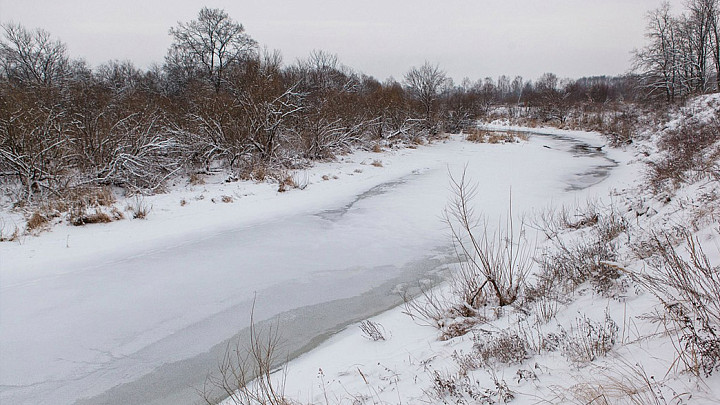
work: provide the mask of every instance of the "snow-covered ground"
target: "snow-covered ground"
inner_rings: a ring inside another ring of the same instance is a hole
[[[626,279],[615,292],[603,294],[587,284],[567,296],[543,300],[531,309],[510,308],[487,315],[489,321],[480,323],[469,333],[444,341],[438,329],[408,315],[412,309],[402,306],[368,319],[376,324],[386,339],[374,340],[356,324],[351,325],[312,351],[291,362],[276,378],[284,380],[286,395],[303,403],[344,404],[480,403],[485,404],[510,402],[520,404],[556,403],[611,404],[720,404],[720,379],[717,370],[709,377],[689,374],[677,356],[687,342],[680,339],[672,323],[657,322],[663,318],[664,308],[650,292]],[[713,265],[720,263],[720,230],[717,226],[717,197],[720,187],[717,181],[701,178],[668,194],[651,194],[644,180],[647,168],[640,163],[655,157],[654,136],[647,135],[650,142],[642,143],[618,159],[620,166],[603,182],[573,194],[577,201],[589,197],[596,208],[606,209],[610,206],[631,223],[621,235],[619,262],[613,264],[631,272],[644,273],[647,266],[629,246],[656,232],[672,232],[678,226],[692,230]],[[606,353],[601,350],[591,356],[578,355],[578,349],[597,336],[605,336]],[[594,134],[562,131],[550,127],[531,131],[593,141]],[[700,99],[696,115],[709,116],[708,100],[716,105],[718,96]],[[495,123],[487,129],[530,131]],[[525,341],[523,350],[513,345],[513,339],[501,340],[514,335]],[[569,231],[571,239],[579,240],[589,235],[581,231]],[[528,352],[508,361],[499,352],[515,354]],[[497,342],[506,342],[495,351],[487,349]],[[439,291],[448,291],[450,286],[442,285]],[[667,127],[674,128],[679,124],[672,121]],[[553,203],[561,204],[569,200],[558,199]],[[482,359],[487,352],[496,357]],[[543,309],[552,315],[544,319]],[[676,251],[684,252],[682,242]]]
[[[295,342],[297,349],[349,322],[371,316],[398,302],[396,283],[414,284],[444,269],[454,258],[449,249],[450,238],[440,216],[450,196],[449,174],[458,175],[466,165],[468,177],[480,184],[476,203],[482,215],[493,218],[506,214],[511,193],[515,215],[530,214],[551,205],[572,204],[603,197],[635,176],[628,152],[586,153],[605,143],[596,134],[584,135],[581,148],[569,132],[565,137],[533,136],[526,142],[492,145],[470,143],[457,136],[419,148],[355,153],[292,175],[308,187],[278,194],[276,183],[225,182],[219,177],[207,177],[201,185],[178,180],[166,194],[118,201],[118,208],[139,203],[151,208],[148,218],[74,227],[62,223],[43,233],[0,244],[0,402],[16,404],[65,404],[85,398],[87,403],[193,403],[198,399],[194,391],[222,353],[212,352],[248,324],[253,298],[257,296],[256,321],[283,313],[285,317],[309,316],[301,330],[282,330],[284,336],[304,335],[304,341]],[[378,318],[393,336],[386,342],[364,342],[352,326],[316,350],[290,364],[287,393],[298,393],[300,399],[322,398],[319,384],[354,380],[358,371],[391,384],[403,398],[418,390],[405,370],[426,367],[426,357],[415,347],[432,353],[450,342],[433,342],[434,330],[416,326],[396,308]],[[22,222],[18,215],[3,210],[3,227]],[[357,312],[337,310],[343,299],[356,299]],[[383,385],[366,384],[361,389],[382,390]],[[395,382],[402,364],[402,382]],[[343,395],[335,386],[333,395]]]

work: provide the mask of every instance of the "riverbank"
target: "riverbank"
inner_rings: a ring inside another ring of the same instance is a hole
[[[448,197],[448,172],[456,173],[467,165],[470,175],[484,183],[480,201],[485,215],[492,217],[506,212],[511,186],[514,212],[526,212],[552,203],[546,199],[573,200],[578,197],[567,190],[577,176],[600,163],[597,157],[572,155],[556,140],[540,138],[518,143],[491,145],[470,143],[455,135],[442,142],[410,149],[355,153],[293,175],[306,186],[280,193],[277,184],[238,182],[227,183],[220,177],[203,179],[204,184],[178,184],[168,193],[143,199],[150,208],[147,218],[76,227],[61,224],[43,233],[3,245],[1,305],[3,327],[0,336],[3,364],[13,372],[3,374],[1,398],[16,403],[71,403],[83,397],[90,398],[124,384],[139,383],[140,390],[126,390],[143,403],[163,402],[153,384],[143,385],[141,381],[161,381],[175,387],[187,403],[195,402],[197,386],[177,377],[189,374],[180,364],[192,364],[197,382],[216,366],[218,359],[207,355],[202,363],[185,362],[230,339],[247,325],[254,292],[258,292],[257,321],[284,312],[315,305],[322,312],[322,303],[358,296],[402,275],[403,267],[427,255],[447,257],[448,239],[440,215]],[[362,302],[369,313],[348,314],[307,339],[329,334],[343,324],[387,308],[385,301],[372,298]],[[397,300],[397,290],[383,292]],[[301,292],[294,299],[282,291]],[[417,274],[405,284],[427,277]]]
[[[302,403],[344,404],[367,403],[484,403],[715,404],[720,398],[716,325],[720,232],[717,228],[719,183],[706,172],[693,172],[662,190],[653,189],[653,165],[665,158],[657,144],[689,123],[712,119],[715,95],[692,101],[688,116],[677,116],[660,131],[650,127],[636,139],[631,158],[623,161],[598,185],[608,192],[567,206],[559,205],[531,221],[541,233],[530,289],[523,301],[503,308],[490,306],[468,318],[450,316],[428,319],[421,309],[449,308],[457,291],[452,278],[458,267],[449,266],[445,284],[412,302],[348,327],[315,350],[289,363],[286,369],[276,374],[277,381],[283,381],[285,395]],[[528,129],[489,124],[486,129],[508,131]],[[552,129],[532,129],[541,133],[574,136],[568,132]],[[571,274],[568,270],[588,273]]]

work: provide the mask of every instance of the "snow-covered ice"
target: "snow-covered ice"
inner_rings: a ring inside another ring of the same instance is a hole
[[[440,216],[449,196],[449,172],[457,176],[466,165],[469,178],[480,183],[476,203],[488,218],[506,214],[511,193],[514,213],[521,215],[554,204],[570,203],[608,194],[608,188],[633,176],[627,167],[607,163],[628,161],[629,155],[615,149],[605,154],[579,154],[567,139],[533,135],[527,142],[496,145],[474,144],[454,136],[445,141],[419,147],[375,153],[357,152],[332,163],[319,164],[299,175],[308,176],[308,188],[278,194],[276,184],[240,182],[227,183],[212,177],[203,185],[177,184],[166,194],[146,198],[144,202],[153,208],[148,218],[75,228],[60,224],[42,235],[0,245],[0,402],[16,404],[64,404],[95,397],[114,403],[194,403],[198,398],[194,390],[217,359],[207,353],[248,325],[253,298],[257,295],[256,321],[312,308],[318,318],[324,318],[324,304],[360,296],[379,287],[397,302],[396,293],[388,285],[416,282],[453,257],[448,250],[450,239]],[[346,312],[332,322],[334,326],[387,309],[388,301],[368,298],[361,303],[364,314]],[[366,346],[368,350],[387,350],[399,358],[407,355],[389,345]],[[331,330],[324,326],[313,331],[299,347]],[[595,147],[604,144],[598,136],[585,134],[583,141]],[[183,364],[182,373],[193,375],[186,381],[172,364]],[[423,334],[408,330],[422,346]],[[313,357],[303,357],[293,364],[307,364]],[[223,195],[232,196],[232,203],[221,203]],[[283,335],[294,335],[294,330],[282,330]],[[383,161],[379,168],[370,163],[375,160]],[[382,316],[398,317],[397,310]],[[613,181],[600,182],[609,173]]]

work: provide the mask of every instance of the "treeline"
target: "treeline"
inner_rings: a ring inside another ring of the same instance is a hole
[[[720,91],[720,8],[717,0],[687,0],[684,4],[683,12],[678,15],[673,15],[669,3],[665,2],[657,9],[649,12],[646,33],[649,42],[646,47],[634,53],[635,68],[640,74],[642,88],[647,96],[654,98],[662,98],[669,102],[673,102],[691,95],[700,94],[712,91]]]
[[[602,111],[615,102],[637,100],[637,76],[584,78],[579,80],[561,80],[553,74],[546,74],[534,82],[504,76],[454,84],[439,67],[428,63],[408,70],[401,83],[392,79],[382,82],[341,65],[336,56],[319,51],[291,65],[283,65],[280,53],[263,50],[224,10],[203,8],[196,19],[169,29],[173,40],[163,65],[141,71],[130,62],[112,61],[92,69],[84,61],[68,58],[66,46],[42,29],[30,30],[16,24],[3,24],[4,35],[0,43],[0,180],[15,189],[17,200],[30,201],[84,187],[117,186],[140,192],[158,191],[170,177],[227,168],[240,178],[262,178],[267,168],[292,167],[313,160],[326,159],[351,147],[428,140],[444,132],[458,132],[475,125],[477,119],[496,115],[562,122],[575,111]]]

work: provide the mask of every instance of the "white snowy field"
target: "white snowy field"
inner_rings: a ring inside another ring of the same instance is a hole
[[[475,203],[481,215],[494,219],[507,213],[510,194],[517,217],[553,205],[570,204],[607,196],[610,190],[627,183],[636,173],[628,153],[611,149],[606,156],[593,149],[605,143],[595,134],[582,134],[582,148],[570,139],[580,134],[567,132],[562,139],[538,135],[518,144],[473,144],[457,136],[429,145],[380,153],[358,152],[293,175],[308,188],[278,194],[276,184],[225,181],[209,176],[202,185],[191,185],[179,180],[168,193],[145,198],[142,203],[152,208],[147,219],[74,227],[62,223],[43,233],[0,245],[0,402],[11,404],[126,403],[194,403],[199,399],[194,392],[218,358],[206,353],[248,325],[252,300],[257,295],[256,321],[283,313],[298,314],[310,307],[319,320],[331,316],[322,304],[360,296],[376,288],[397,301],[395,289],[385,287],[394,283],[416,283],[454,259],[448,250],[450,238],[440,216],[450,196],[449,173],[458,176],[466,165],[468,177],[480,185]],[[317,382],[328,383],[338,376],[364,369],[355,363],[406,359],[405,345],[425,345],[431,330],[417,328],[404,319],[388,343],[357,342],[357,330],[350,328],[323,346],[333,348],[314,351],[291,364],[288,376],[288,394],[298,393],[298,399],[318,399]],[[369,299],[360,303],[364,313],[332,314],[334,326],[387,309],[388,301]],[[298,347],[334,329],[308,322],[309,336]],[[3,210],[4,227],[21,221],[17,215]],[[402,318],[397,308],[378,319]],[[391,369],[377,378],[393,380]],[[318,379],[318,368],[322,368],[325,380]],[[361,354],[364,360],[342,357]],[[297,331],[283,330],[290,337]]]

